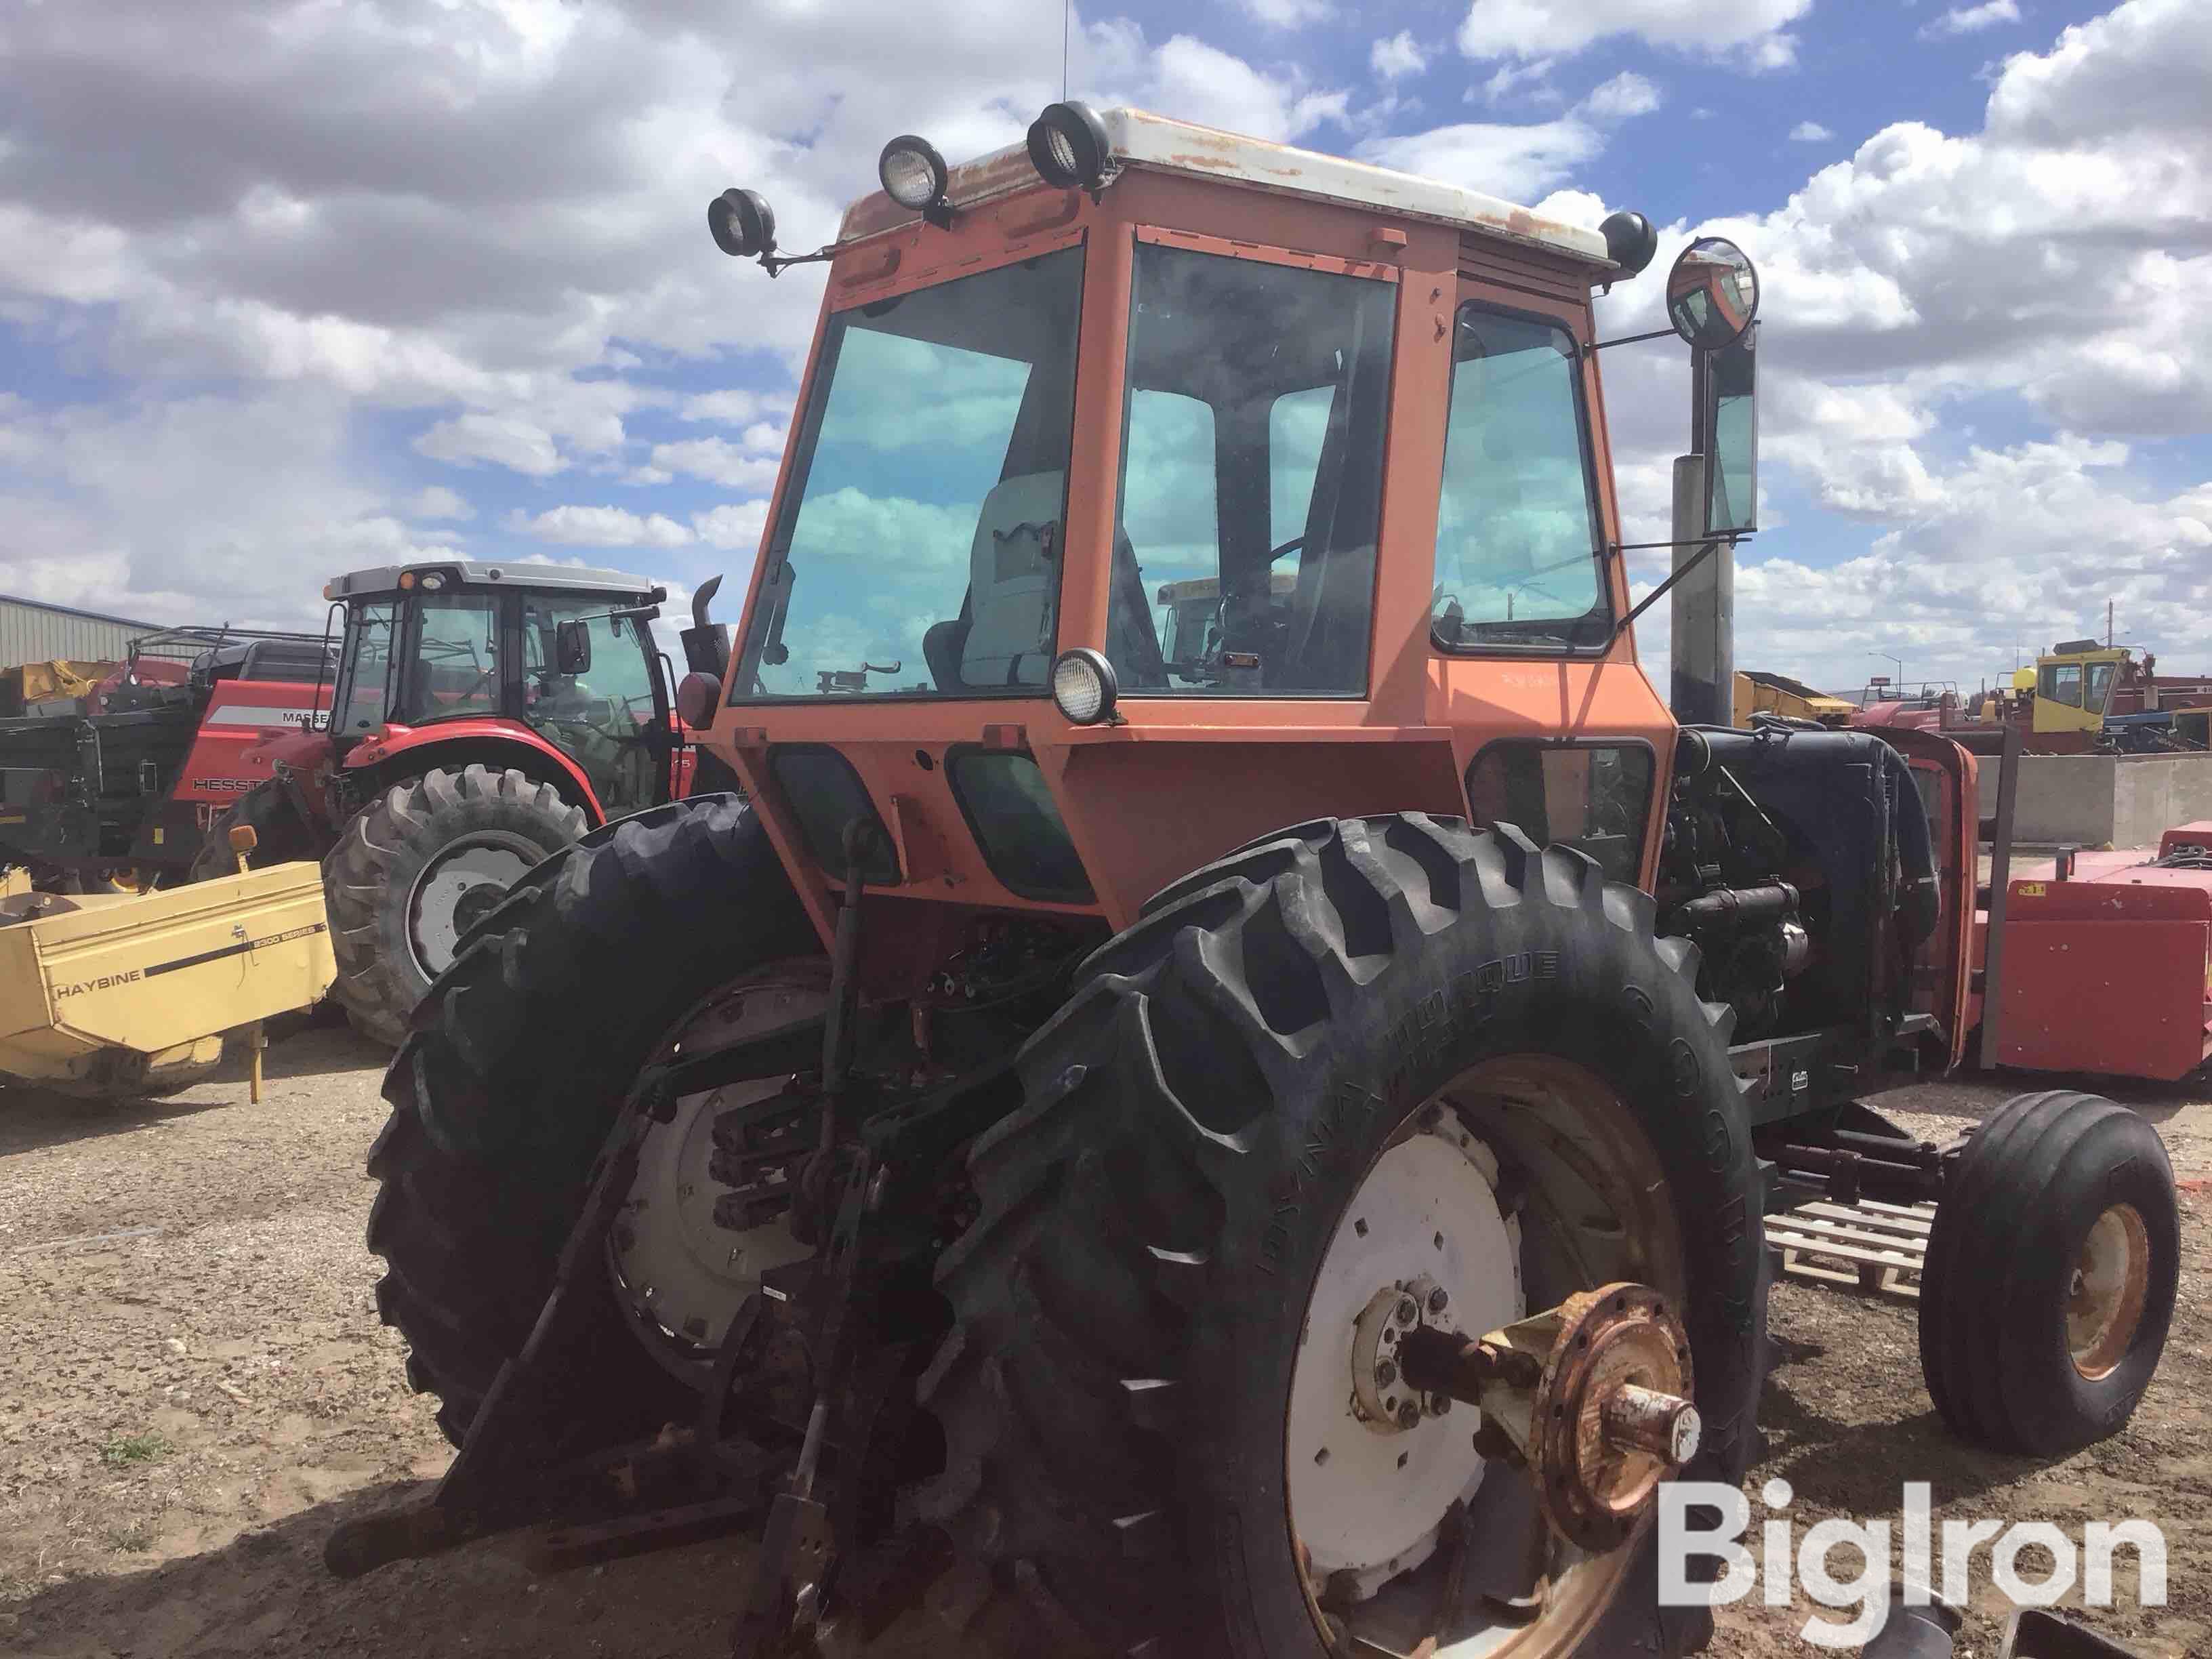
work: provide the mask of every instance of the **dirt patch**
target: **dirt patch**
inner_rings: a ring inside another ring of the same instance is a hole
[[[242,1079],[227,1075],[155,1108],[99,1109],[27,1092],[0,1092],[0,1653],[27,1659],[406,1654],[701,1659],[722,1654],[743,1579],[744,1547],[712,1543],[555,1577],[533,1579],[498,1541],[340,1584],[321,1569],[322,1541],[341,1517],[426,1488],[449,1458],[428,1405],[404,1385],[400,1346],[374,1315],[375,1263],[361,1244],[372,1190],[362,1163],[383,1117],[380,1053],[341,1031],[312,1030],[272,1050],[264,1101],[248,1106]],[[2169,1540],[2166,1608],[2130,1614],[2131,1557],[2116,1575],[2123,1607],[2095,1617],[2099,1632],[2161,1659],[2212,1651],[2212,1579],[2200,1543],[2212,1516],[2211,1319],[2199,1303],[2212,1234],[2212,1091],[2116,1091],[2161,1128],[2185,1187],[2183,1301],[2161,1375],[2127,1431],[2051,1466],[1972,1452],[1942,1433],[1918,1377],[1913,1307],[1894,1299],[1784,1283],[1774,1298],[1778,1361],[1761,1413],[1769,1449],[1749,1483],[1756,1529],[1764,1482],[1788,1480],[1798,1534],[1825,1516],[1893,1516],[1905,1480],[1929,1481],[1939,1516],[2052,1521],[2071,1534],[2089,1518],[2157,1520]],[[1931,1085],[1884,1102],[1917,1133],[1934,1136],[1987,1112],[2023,1083]],[[1811,1652],[1795,1632],[1809,1612],[1754,1603],[1725,1609],[1717,1654],[1765,1656]],[[1962,1655],[1994,1655],[2007,1604],[1989,1583],[1984,1548]],[[872,1650],[887,1656],[949,1651],[917,1619]]]

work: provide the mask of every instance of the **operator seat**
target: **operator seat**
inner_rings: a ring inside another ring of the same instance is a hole
[[[1005,477],[985,497],[971,548],[966,629],[958,641],[957,678],[965,689],[1046,684],[1054,652],[1065,473],[1058,470]],[[938,635],[939,651],[950,655],[950,632]],[[939,666],[926,635],[925,652],[935,677]]]

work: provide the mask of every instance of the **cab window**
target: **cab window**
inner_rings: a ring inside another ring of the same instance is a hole
[[[1365,691],[1396,286],[1260,258],[1239,258],[1146,239],[1135,247],[1118,526],[1112,558],[1107,652],[1126,696],[1358,696]]]
[[[362,733],[386,720],[392,636],[398,609],[396,601],[362,605],[354,620],[349,641],[350,651],[334,701],[334,730],[341,736]]]
[[[793,432],[789,483],[731,690],[732,702],[814,697],[1042,695],[1056,647],[1066,472],[1072,445],[1074,369],[1081,305],[1083,249],[1070,247],[833,313],[824,334],[808,404]]]
[[[2087,711],[2101,714],[2105,712],[2115,676],[2116,664],[2107,661],[2087,665],[2083,706]]]
[[[1432,615],[1434,641],[1446,650],[1595,648],[1607,643],[1613,629],[1599,514],[1587,438],[1579,355],[1571,334],[1559,323],[1469,304],[1460,307],[1455,319],[1451,389],[1439,512]]]
[[[2081,664],[2045,665],[2040,671],[2039,696],[2049,702],[2079,709],[2083,706],[2083,676]]]
[[[414,600],[410,622],[411,641],[398,720],[409,725],[501,712],[501,680],[497,653],[497,606],[495,595],[467,593],[422,593]]]
[[[658,753],[653,739],[659,717],[649,641],[644,624],[609,615],[606,599],[573,599],[534,595],[523,601],[524,717],[583,769],[608,817],[653,805],[656,791]],[[557,667],[556,635],[561,622],[581,621],[589,643],[589,661],[574,673],[561,673]]]

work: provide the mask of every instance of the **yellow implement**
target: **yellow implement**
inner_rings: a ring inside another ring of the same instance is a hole
[[[144,895],[10,893],[0,897],[0,1079],[105,1098],[158,1095],[185,1086],[220,1060],[225,1031],[245,1030],[253,1042],[258,1098],[259,1023],[273,1015],[313,1006],[335,976],[319,866],[305,861],[279,865]]]
[[[1808,720],[1835,728],[1848,726],[1853,705],[1784,676],[1753,671],[1737,671],[1734,677],[1733,724],[1739,728],[1748,726],[1753,714],[1763,713]]]

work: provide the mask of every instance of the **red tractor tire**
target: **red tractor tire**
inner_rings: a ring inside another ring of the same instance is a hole
[[[404,1039],[410,1015],[434,981],[453,959],[463,939],[525,871],[585,834],[590,820],[551,785],[533,781],[520,770],[471,763],[454,772],[435,768],[396,785],[346,823],[324,862],[325,884],[337,975],[332,993],[358,1031],[395,1048]]]

